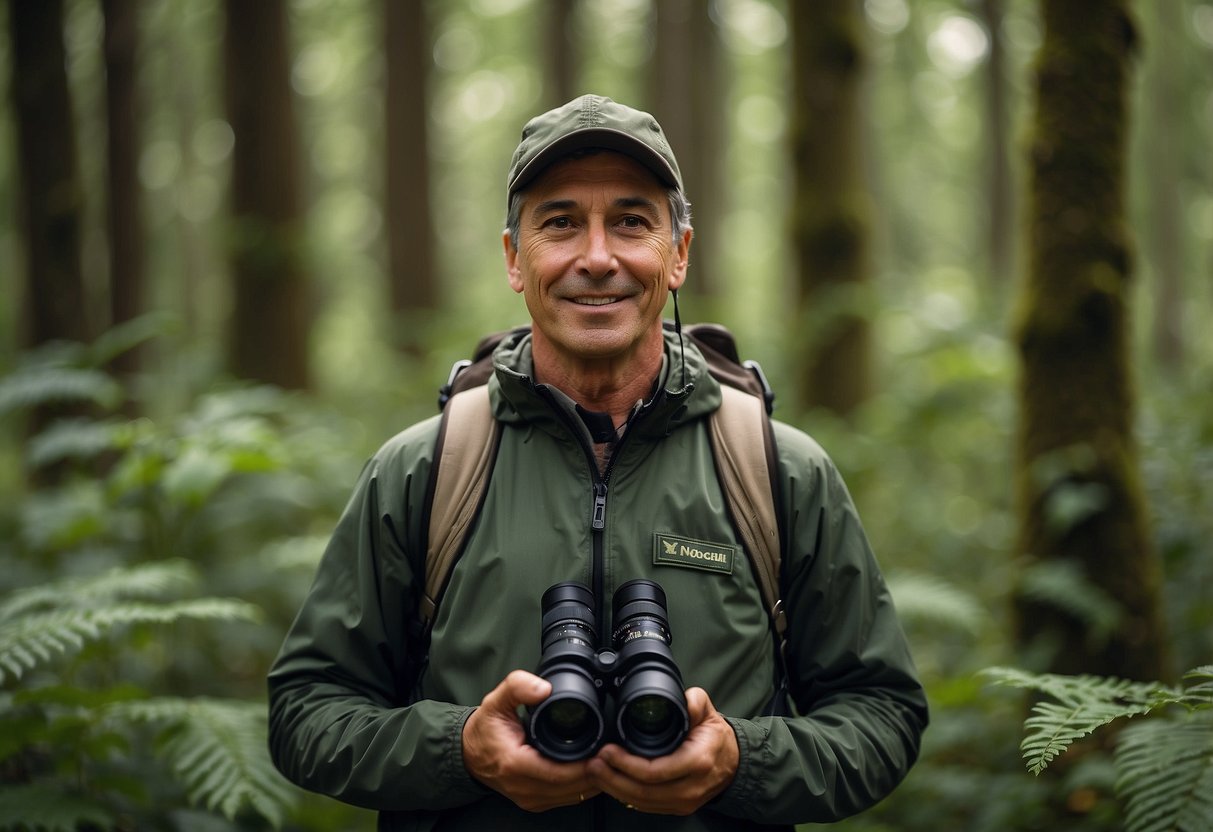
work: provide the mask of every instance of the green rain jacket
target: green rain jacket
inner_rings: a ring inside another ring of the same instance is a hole
[[[891,791],[915,761],[927,716],[926,702],[890,597],[847,490],[830,460],[813,439],[776,422],[781,516],[785,522],[783,596],[787,607],[789,686],[796,717],[760,717],[775,691],[774,640],[751,566],[731,523],[715,470],[706,418],[719,405],[721,392],[698,351],[668,335],[662,382],[649,402],[638,405],[603,474],[594,462],[589,432],[564,394],[531,381],[530,335],[517,335],[497,349],[489,397],[503,427],[500,448],[484,503],[450,579],[433,627],[428,660],[413,690],[407,669],[419,658],[412,640],[424,574],[426,488],[438,426],[437,417],[415,425],[386,443],[367,464],[318,568],[316,579],[269,675],[271,754],[280,771],[302,787],[380,811],[380,830],[740,830],[835,820],[870,807]],[[601,587],[600,611],[621,583],[641,576],[656,580],[666,589],[673,653],[687,686],[702,686],[735,730],[741,755],[734,782],[720,796],[691,817],[656,816],[628,810],[608,796],[539,814],[525,812],[469,776],[462,761],[461,731],[471,711],[510,671],[538,666],[541,593],[555,582],[574,580]],[[672,541],[710,554],[709,558],[667,556]]]

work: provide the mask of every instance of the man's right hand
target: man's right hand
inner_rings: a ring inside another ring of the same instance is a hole
[[[521,670],[512,671],[494,690],[489,692],[465,723],[462,736],[464,765],[473,777],[506,797],[525,810],[538,812],[565,805],[573,805],[597,795],[601,789],[593,785],[587,771],[587,761],[559,763],[547,759],[526,742],[524,730],[517,714],[519,706],[537,705],[551,693],[550,683],[538,676]]]

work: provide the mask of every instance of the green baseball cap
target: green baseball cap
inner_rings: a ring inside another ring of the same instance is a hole
[[[532,181],[549,165],[573,151],[589,148],[600,148],[624,153],[650,169],[662,183],[682,189],[682,181],[677,161],[659,124],[653,116],[601,96],[584,95],[561,106],[533,118],[523,128],[521,140],[513,155],[507,182],[507,199]]]

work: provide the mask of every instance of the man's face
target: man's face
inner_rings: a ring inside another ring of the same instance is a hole
[[[625,363],[647,351],[661,349],[661,316],[669,291],[680,287],[685,278],[691,230],[685,230],[678,244],[674,244],[666,190],[646,168],[623,154],[604,152],[555,162],[524,192],[516,251],[506,235],[505,248],[510,287],[523,294],[531,316],[537,345],[544,340],[566,363],[592,362]]]

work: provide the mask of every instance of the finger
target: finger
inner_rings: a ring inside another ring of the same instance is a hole
[[[551,684],[535,674],[520,670],[514,670],[508,676],[483,698],[482,706],[495,711],[514,713],[519,706],[534,705],[544,700],[551,692]]]

